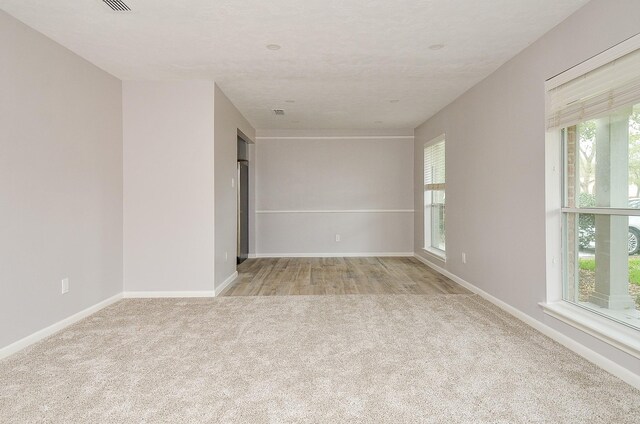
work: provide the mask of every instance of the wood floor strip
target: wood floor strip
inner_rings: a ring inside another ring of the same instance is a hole
[[[469,294],[469,291],[446,277],[432,270],[414,258],[392,257],[347,257],[345,258],[269,258],[249,259],[238,266],[239,278],[237,283],[221,294],[225,296],[271,296],[294,295],[343,295],[366,294],[415,294],[426,295],[449,294]]]

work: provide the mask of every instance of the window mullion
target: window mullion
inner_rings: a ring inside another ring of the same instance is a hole
[[[640,216],[640,209],[611,208],[565,208],[560,209],[564,213],[592,214],[603,215],[630,216]]]

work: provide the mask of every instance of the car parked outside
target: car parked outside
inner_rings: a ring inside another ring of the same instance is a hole
[[[628,245],[629,255],[634,255],[638,253],[640,249],[640,216],[629,216],[629,238]],[[629,200],[629,208],[640,209],[640,198],[633,198]]]

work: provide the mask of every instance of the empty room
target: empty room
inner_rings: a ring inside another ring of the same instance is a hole
[[[0,0],[0,423],[640,423],[640,0],[242,0]]]

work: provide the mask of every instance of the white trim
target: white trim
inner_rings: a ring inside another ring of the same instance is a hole
[[[347,139],[349,140],[372,139],[392,139],[413,140],[414,136],[393,135],[387,136],[375,135],[377,136],[270,136],[256,137],[256,140],[280,140],[285,139],[292,140],[290,139],[307,140],[343,140]]]
[[[126,291],[122,293],[124,298],[191,298],[212,297],[216,296],[214,291]]]
[[[640,48],[640,33],[578,64],[549,79],[545,83],[545,90],[548,91],[557,87],[596,69],[607,64]]]
[[[354,252],[350,253],[259,253],[254,256],[257,258],[308,258],[325,257],[329,258],[350,257],[413,257],[413,252]]]
[[[575,213],[588,214],[605,215],[628,216],[640,216],[640,209],[620,208],[570,208],[569,207],[560,209],[562,213]]]
[[[255,213],[258,214],[297,214],[310,213],[314,214],[325,213],[329,213],[333,214],[340,213],[412,213],[416,212],[412,209],[381,209],[359,210],[348,210],[343,210],[256,210]]]
[[[248,257],[249,259],[253,259],[257,257],[255,253],[250,253],[249,255],[248,253]]]
[[[569,303],[564,301],[549,303],[539,303],[545,313],[585,332],[637,358],[640,358],[640,331],[631,328],[578,306]]]
[[[423,149],[443,141],[447,142],[446,141],[446,133],[443,133],[434,138],[430,139],[430,140],[423,143]],[[446,180],[446,175],[445,178]]]
[[[41,330],[35,332],[1,349],[0,350],[0,359],[5,358],[25,348],[50,336],[81,320],[110,305],[117,302],[123,298],[122,293],[117,294],[83,310],[57,322]]]
[[[234,283],[238,276],[238,272],[236,271],[232,274],[221,283],[220,287],[214,289],[215,295],[216,296],[220,295],[222,292]]]
[[[547,336],[579,355],[632,386],[640,390],[640,376],[625,368],[606,357],[592,350],[560,332],[537,320],[508,304],[498,299],[445,269],[433,263],[417,254],[414,254],[415,258],[431,268],[439,272],[464,287],[488,301]]]
[[[546,259],[546,302],[552,302],[562,300],[562,263],[563,259],[562,246],[562,212],[561,214],[563,184],[562,179],[562,147],[561,132],[556,130],[546,132],[545,143],[545,211],[546,215],[545,224]]]
[[[426,253],[435,257],[435,258],[444,262],[446,262],[446,252],[439,249],[429,247],[425,247],[421,249]]]

